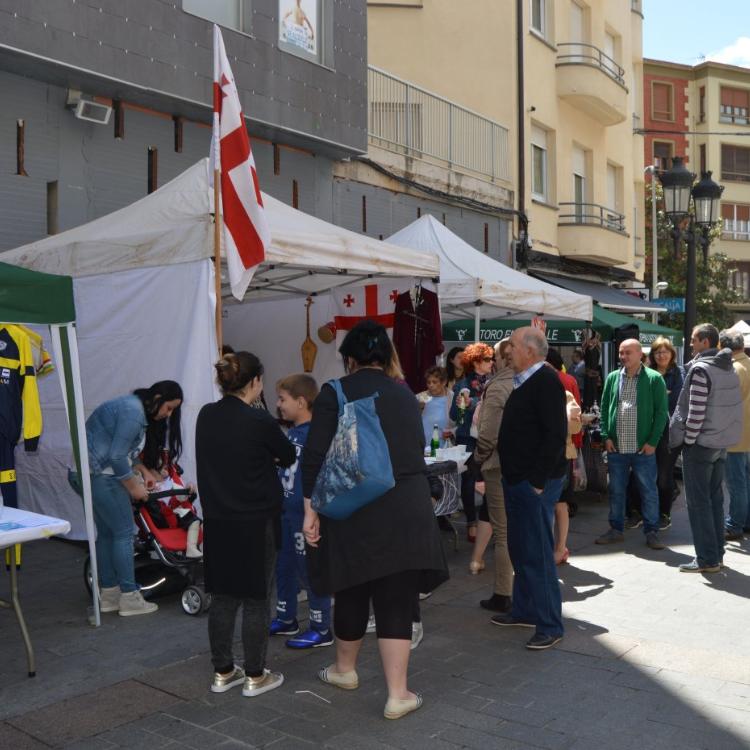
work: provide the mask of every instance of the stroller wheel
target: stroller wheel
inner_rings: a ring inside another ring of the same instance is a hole
[[[189,615],[194,616],[199,614],[206,609],[208,609],[210,602],[208,595],[198,586],[190,585],[183,590],[181,597],[181,602],[184,612]]]

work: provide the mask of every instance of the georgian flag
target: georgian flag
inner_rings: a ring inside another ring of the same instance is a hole
[[[222,231],[232,294],[241,301],[257,267],[265,258],[266,248],[270,245],[271,237],[267,222],[255,164],[237,90],[219,27],[214,24],[214,81],[213,85],[214,103],[212,150],[211,158],[213,170],[220,166],[221,205],[223,218]]]

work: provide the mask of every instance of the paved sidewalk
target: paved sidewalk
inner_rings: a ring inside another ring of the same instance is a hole
[[[181,613],[176,595],[162,599],[159,614],[129,619],[106,614],[102,629],[92,629],[85,622],[86,597],[82,582],[83,549],[57,541],[25,546],[22,595],[38,657],[38,677],[28,680],[18,632],[8,611],[0,613],[3,636],[0,642],[0,748],[196,748],[268,747],[277,750],[322,747],[344,750],[516,748],[735,750],[750,747],[750,539],[728,545],[726,571],[712,576],[679,573],[676,565],[693,557],[684,505],[678,500],[673,528],[663,535],[670,548],[660,553],[646,548],[641,530],[629,531],[621,548],[594,546],[593,538],[606,529],[606,504],[585,500],[571,526],[571,563],[560,568],[567,636],[556,649],[536,654],[522,648],[529,631],[494,627],[477,602],[491,591],[491,553],[487,551],[488,570],[476,577],[468,575],[468,544],[456,553],[447,545],[453,578],[422,605],[426,637],[411,659],[411,687],[424,693],[425,707],[396,723],[381,718],[386,695],[373,635],[368,637],[362,654],[359,691],[343,692],[317,681],[315,671],[332,660],[333,648],[294,653],[274,639],[269,653],[269,665],[284,672],[287,681],[281,689],[254,699],[243,699],[238,690],[223,695],[211,695],[205,616],[191,618]]]

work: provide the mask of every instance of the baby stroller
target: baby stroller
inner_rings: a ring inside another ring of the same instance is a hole
[[[161,498],[186,497],[191,500],[197,497],[189,488],[173,487],[166,490],[149,493],[148,500],[134,504],[134,518],[137,529],[137,537],[134,543],[136,580],[141,588],[141,592],[147,599],[158,593],[174,590],[176,580],[182,589],[181,604],[185,613],[192,616],[208,611],[212,597],[205,591],[202,558],[190,558],[185,555],[187,532],[181,528],[160,528],[154,520],[154,515],[147,506],[154,501],[158,502]],[[87,556],[84,567],[84,580],[90,593],[92,588],[90,557]]]

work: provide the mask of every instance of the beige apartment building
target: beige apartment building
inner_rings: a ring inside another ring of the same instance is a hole
[[[722,233],[711,245],[711,252],[723,252],[733,261],[730,282],[746,299],[750,301],[750,69],[708,61],[692,66],[653,60],[645,60],[645,79],[651,90],[650,100],[647,92],[645,106],[651,108],[651,120],[646,136],[646,161],[650,163],[654,156],[666,168],[666,156],[685,155],[691,170],[697,173],[708,170],[713,171],[713,179],[724,186],[721,202]],[[684,133],[669,134],[669,130],[675,123]],[[659,117],[653,118],[654,108]]]
[[[447,205],[462,206],[474,200],[479,225],[488,217],[501,219],[492,229],[509,233],[502,241],[485,231],[458,231],[477,248],[536,273],[622,286],[637,285],[644,273],[643,174],[643,137],[632,133],[642,117],[642,14],[639,0],[399,0],[368,0],[369,126],[369,160],[385,171],[356,162],[342,166],[341,178],[417,196],[414,184],[429,186]],[[513,251],[526,226],[519,212],[527,218],[531,246]],[[517,55],[518,31],[523,51],[521,67]],[[443,219],[456,232],[450,211]],[[499,240],[503,253],[493,252]]]

